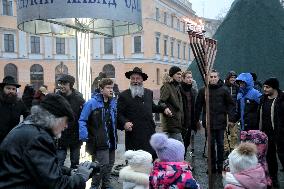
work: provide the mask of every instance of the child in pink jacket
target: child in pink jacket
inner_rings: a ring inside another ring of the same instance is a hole
[[[226,172],[225,177],[225,189],[267,189],[267,183],[264,170],[260,164],[258,164],[257,153],[257,149],[255,144],[246,142],[240,144],[237,148],[232,151],[229,156],[229,164],[230,172]]]
[[[184,157],[185,149],[183,144],[179,141],[174,139],[168,138],[166,134],[161,133],[157,133],[152,136],[150,142],[151,145],[156,152],[159,160],[154,163],[153,169],[150,175],[150,189],[168,189],[172,188],[183,189],[198,189],[200,188],[196,181],[193,177],[190,169],[190,165],[184,161]]]

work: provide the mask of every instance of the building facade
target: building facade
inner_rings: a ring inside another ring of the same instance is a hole
[[[149,77],[144,86],[153,90],[156,97],[162,84],[162,78],[172,65],[180,66],[184,71],[193,60],[193,56],[189,44],[187,32],[187,26],[183,19],[186,17],[192,19],[196,18],[195,12],[191,9],[191,3],[187,0],[142,0],[141,5],[143,28],[141,32],[126,36],[111,38],[106,38],[93,36],[91,39],[91,67],[93,80],[101,72],[105,72],[109,78],[113,78],[118,85],[120,90],[128,88],[129,82],[124,75],[125,72],[131,70],[136,66],[140,67]],[[42,84],[47,85],[51,93],[56,86],[56,78],[63,73],[67,73],[76,76],[76,42],[74,38],[64,38],[48,36],[39,36],[28,34],[17,29],[17,25],[16,0],[0,0],[0,78],[9,75],[14,76],[22,86],[19,92],[22,92],[25,84],[32,84],[37,88]]]

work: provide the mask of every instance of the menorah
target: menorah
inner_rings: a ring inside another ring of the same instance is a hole
[[[192,50],[199,70],[205,86],[205,92],[206,114],[206,122],[207,136],[204,147],[204,154],[206,147],[206,143],[208,143],[208,169],[209,189],[210,189],[214,188],[213,183],[212,176],[211,153],[211,139],[210,124],[209,93],[209,82],[210,74],[212,70],[217,50],[217,41],[211,38],[209,38],[205,37],[205,31],[203,26],[201,25],[193,24],[188,23],[188,32],[190,44]]]

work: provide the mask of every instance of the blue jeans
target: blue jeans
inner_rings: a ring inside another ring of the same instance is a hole
[[[70,146],[70,156],[71,168],[77,168],[77,165],[79,165],[80,153],[80,148],[81,146],[79,145],[77,146]],[[67,148],[59,148],[61,149],[57,149],[57,155],[60,167],[61,166],[63,166],[67,155]]]
[[[183,143],[183,141],[184,143],[183,138],[181,133],[166,133],[170,139],[171,138],[178,140]]]

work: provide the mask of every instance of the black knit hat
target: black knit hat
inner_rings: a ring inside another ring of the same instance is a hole
[[[178,72],[182,70],[178,67],[176,66],[174,66],[170,68],[169,71],[169,76],[171,77]]]
[[[60,95],[56,94],[47,94],[43,100],[42,102],[41,100],[40,106],[47,110],[48,112],[52,114],[56,117],[62,117],[66,116],[68,117],[68,121],[74,121],[74,118],[72,109],[69,103],[65,98]]]
[[[267,85],[273,88],[274,89],[280,90],[279,89],[279,82],[277,78],[272,78],[274,77],[267,79],[264,83],[263,85]]]
[[[69,84],[74,84],[75,82],[75,78],[73,76],[66,74],[64,74],[60,76],[58,80],[58,81],[62,82],[71,83]]]

